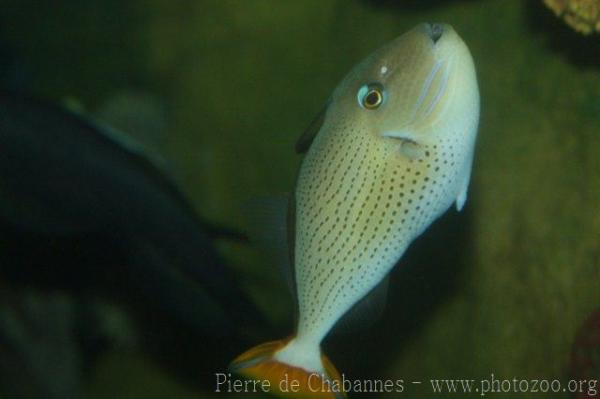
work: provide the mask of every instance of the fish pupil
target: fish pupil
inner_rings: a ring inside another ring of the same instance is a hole
[[[382,99],[381,93],[379,91],[375,90],[371,90],[365,97],[364,103],[365,107],[370,108],[374,108],[378,107],[381,103]]]

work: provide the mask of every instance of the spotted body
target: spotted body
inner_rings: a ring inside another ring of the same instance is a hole
[[[409,244],[454,203],[460,211],[466,199],[479,115],[479,96],[472,59],[466,46],[449,25],[422,24],[374,53],[352,70],[333,93],[314,136],[305,137],[307,152],[300,169],[295,192],[295,228],[294,261],[299,313],[296,335],[272,354],[272,359],[282,364],[333,378],[323,365],[320,342],[337,321],[355,304],[375,287],[399,260]]]

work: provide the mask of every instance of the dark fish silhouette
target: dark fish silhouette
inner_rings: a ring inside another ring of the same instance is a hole
[[[51,235],[100,234],[107,237],[127,255],[129,270],[133,271],[136,280],[150,292],[154,299],[200,328],[205,334],[224,335],[239,333],[237,326],[247,327],[262,318],[217,255],[213,247],[211,232],[219,230],[202,223],[176,187],[133,142],[120,139],[114,131],[52,104],[10,92],[0,92],[0,217],[26,231]],[[226,229],[216,234],[230,235]]]

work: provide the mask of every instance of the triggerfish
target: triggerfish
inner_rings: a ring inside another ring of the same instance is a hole
[[[345,397],[340,375],[320,349],[320,343],[337,321],[382,281],[401,257],[411,242],[454,203],[460,211],[466,201],[479,118],[479,93],[473,61],[468,48],[451,26],[444,24],[421,24],[373,53],[351,70],[334,91],[321,114],[299,140],[296,150],[307,153],[301,165],[293,198],[290,203],[290,234],[298,312],[296,331],[292,337],[258,346],[242,354],[232,362],[230,369],[244,377],[270,381],[271,392],[286,397],[335,398]],[[281,380],[295,381],[296,389],[279,391]],[[323,386],[335,388],[322,391]]]

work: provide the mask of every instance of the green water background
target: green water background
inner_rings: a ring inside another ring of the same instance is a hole
[[[118,92],[142,90],[160,98],[167,110],[167,135],[161,150],[180,185],[200,215],[220,224],[245,229],[244,203],[258,196],[291,191],[300,159],[293,151],[295,141],[344,74],[366,54],[422,21],[449,21],[470,47],[478,73],[482,102],[481,122],[468,204],[463,214],[447,216],[418,242],[393,276],[390,302],[381,321],[363,332],[327,338],[325,349],[339,368],[352,378],[384,378],[427,381],[431,378],[517,378],[568,378],[573,337],[586,316],[600,305],[600,69],[599,36],[588,38],[572,33],[539,2],[505,0],[372,2],[331,0],[282,1],[258,0],[37,2],[20,0],[1,1],[0,36],[6,45],[17,50],[34,93],[60,102],[69,97],[92,111]],[[104,353],[93,367],[85,384],[86,397],[159,398],[226,398],[194,383],[193,363],[185,366],[191,371],[183,376],[138,350]],[[275,266],[258,249],[223,242],[219,247],[273,325],[284,331],[293,327],[292,302]],[[401,397],[417,398],[430,396],[426,387],[408,387]],[[227,364],[214,364],[214,372],[223,371]],[[277,338],[264,333],[256,339]],[[506,394],[501,397],[524,397],[518,394]]]

